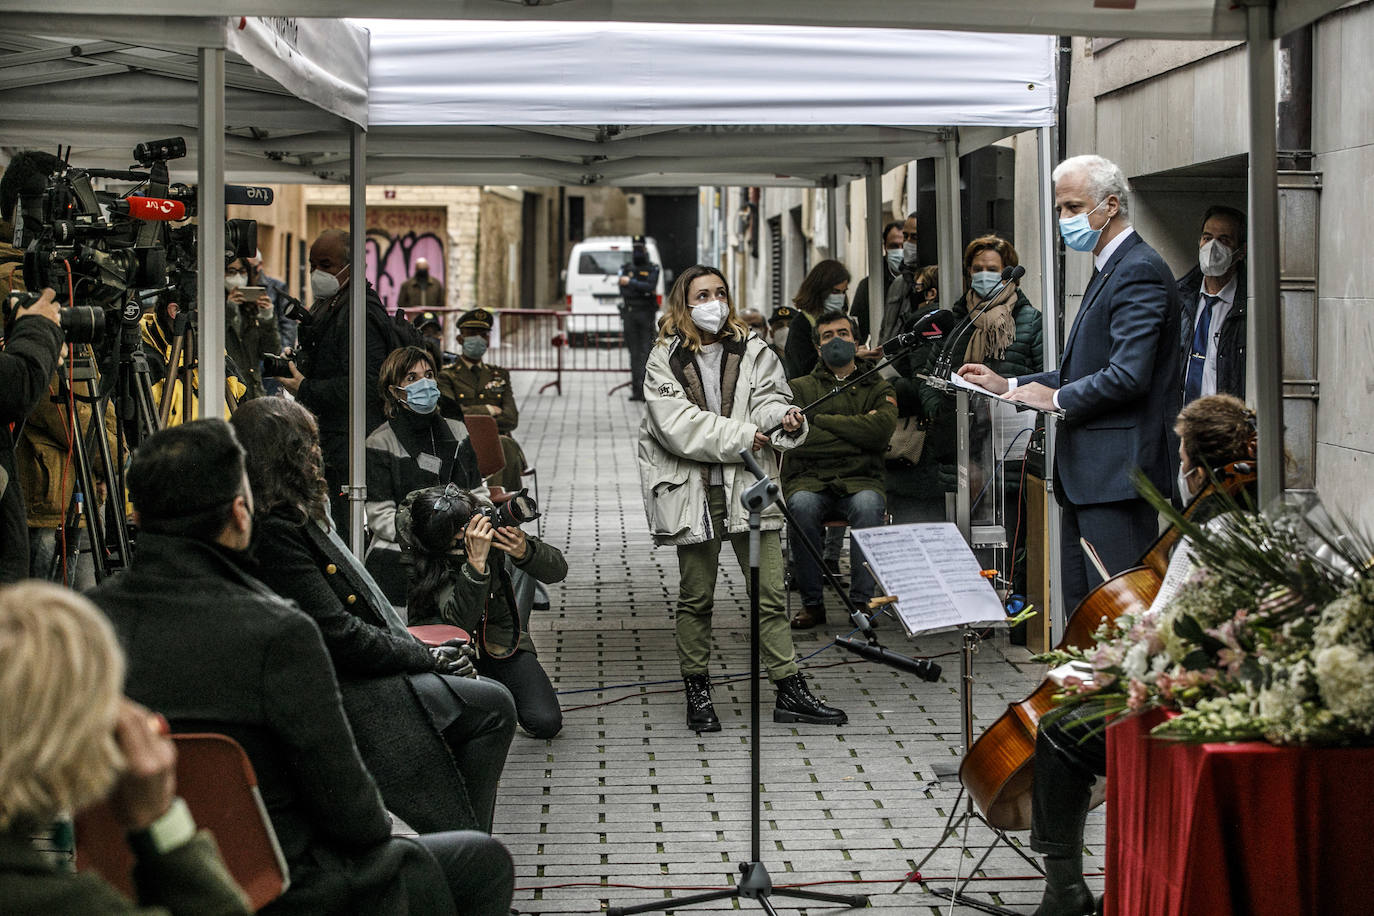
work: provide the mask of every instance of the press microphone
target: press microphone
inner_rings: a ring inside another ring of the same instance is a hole
[[[942,669],[938,664],[924,659],[917,659],[893,652],[881,646],[846,637],[835,637],[834,645],[870,660],[913,674],[925,681],[932,682],[939,680]]]
[[[933,309],[918,320],[911,330],[898,334],[881,344],[884,353],[911,348],[925,341],[938,341],[951,332],[957,323],[952,312],[946,309]]]
[[[137,196],[129,196],[113,203],[111,208],[117,212],[127,213],[132,218],[144,221],[178,221],[186,218],[185,206],[182,202],[161,198]]]
[[[225,205],[232,205],[268,206],[274,202],[274,193],[273,188],[262,186],[225,185],[224,190]]]

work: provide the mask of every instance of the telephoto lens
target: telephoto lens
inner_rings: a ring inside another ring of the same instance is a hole
[[[536,501],[526,490],[522,490],[512,495],[510,499],[499,507],[500,516],[502,525],[515,526],[531,521],[539,517],[539,512]]]
[[[93,343],[103,339],[107,328],[107,313],[103,308],[87,307],[72,307],[59,309],[59,323],[66,340],[71,343]]]
[[[264,376],[278,378],[289,378],[293,376],[290,365],[291,360],[285,356],[267,353],[261,353]]]

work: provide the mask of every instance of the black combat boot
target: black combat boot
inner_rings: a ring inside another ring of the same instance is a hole
[[[841,710],[826,706],[810,692],[802,673],[797,673],[775,682],[777,695],[773,718],[775,722],[782,723],[798,722],[828,725],[844,725],[847,721],[847,715]]]
[[[721,730],[721,724],[714,710],[710,695],[710,684],[708,675],[702,674],[684,676],[687,709],[686,722],[688,728],[697,732],[716,732]]]
[[[1084,879],[1082,858],[1081,854],[1074,856],[1046,856],[1044,860],[1046,884],[1041,903],[1035,912],[1035,916],[1087,916],[1094,913],[1096,902]]]

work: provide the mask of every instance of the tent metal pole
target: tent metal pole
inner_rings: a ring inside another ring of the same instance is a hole
[[[838,201],[837,176],[832,175],[827,177],[824,183],[824,191],[826,203],[826,221],[828,250],[829,258],[840,259],[840,247],[838,237]],[[871,267],[868,274],[874,274]]]
[[[1247,259],[1253,303],[1247,334],[1250,359],[1257,368],[1253,395],[1258,427],[1258,505],[1269,506],[1284,490],[1281,312],[1279,277],[1276,103],[1273,9],[1267,2],[1247,5],[1247,52],[1250,116],[1249,203],[1250,230]]]
[[[198,353],[199,418],[225,418],[225,302],[223,281],[225,266],[223,256],[225,241],[224,158],[225,105],[224,101],[225,53],[222,48],[199,48],[198,53],[198,227],[197,249]]]
[[[366,295],[367,291],[365,251],[366,237],[366,135],[362,126],[350,125],[350,230],[351,236],[349,325],[350,331],[349,444],[349,488],[350,548],[360,559],[364,553],[365,454],[366,424],[365,393],[367,384],[366,357]]]
[[[962,294],[960,173],[957,134],[951,130],[943,138],[943,154],[936,165],[937,231],[940,302],[943,308],[951,308]],[[955,522],[964,538],[972,544],[970,479],[969,468],[971,460],[969,413],[969,396],[964,390],[956,393],[956,447],[958,484],[955,501]]]
[[[1048,371],[1059,366],[1059,336],[1057,274],[1057,238],[1052,179],[1055,151],[1051,127],[1037,128],[1040,263],[1043,342],[1043,370]],[[1046,597],[1051,624],[1051,645],[1057,645],[1061,636],[1066,616],[1061,588],[1056,587],[1060,577],[1062,547],[1061,542],[1061,519],[1058,504],[1052,495],[1056,484],[1053,473],[1056,426],[1052,421],[1046,421],[1044,478],[1046,483],[1047,551],[1049,575],[1052,586]]]
[[[881,268],[883,261],[883,244],[880,234],[882,223],[882,186],[883,170],[881,158],[868,159],[865,185],[866,201],[865,246],[868,261],[867,270],[870,276],[881,277],[875,271]],[[884,291],[882,282],[869,282],[868,290],[869,327],[876,341],[883,325],[884,303]]]

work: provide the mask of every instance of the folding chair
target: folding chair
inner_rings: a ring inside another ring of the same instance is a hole
[[[289,885],[288,867],[259,792],[253,766],[238,742],[220,734],[180,734],[172,736],[177,748],[177,793],[185,800],[199,828],[212,832],[229,872],[257,910],[279,897]],[[103,801],[81,813],[75,821],[77,869],[94,871],[132,900],[135,893],[132,878],[134,859],[126,841],[124,829],[116,820],[109,805]]]

